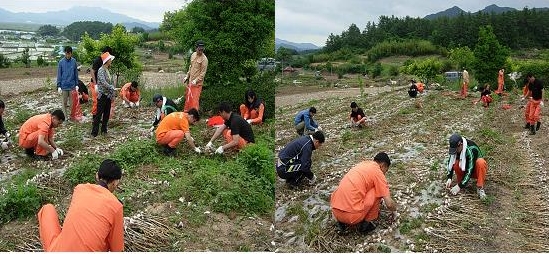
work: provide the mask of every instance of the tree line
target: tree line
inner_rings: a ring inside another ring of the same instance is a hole
[[[339,35],[330,34],[323,49],[325,53],[333,52],[346,48],[356,51],[365,52],[376,45],[385,41],[396,41],[410,39],[420,39],[429,41],[435,45],[448,48],[465,47],[473,48],[477,42],[480,27],[491,26],[495,35],[503,45],[511,49],[532,48],[549,48],[549,41],[547,37],[547,27],[549,27],[549,10],[540,10],[524,8],[523,10],[506,12],[500,14],[479,12],[474,14],[468,13],[462,13],[455,18],[443,17],[433,20],[407,17],[401,18],[393,16],[381,16],[378,22],[368,22],[362,32],[354,23]]]

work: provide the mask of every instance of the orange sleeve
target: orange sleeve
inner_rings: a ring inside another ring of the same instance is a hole
[[[128,89],[131,84],[132,83],[126,83],[121,89],[120,91],[120,95],[122,99],[128,99],[129,97],[128,93]]]
[[[46,114],[43,118],[36,119],[38,120],[37,126],[39,131],[39,135],[44,135],[45,138],[47,138],[53,135],[53,131],[51,134],[50,132],[51,120],[51,116],[50,114]]]
[[[379,171],[379,172],[374,178],[374,185],[376,196],[377,197],[385,197],[390,195],[388,184],[385,177],[381,171]]]
[[[109,250],[113,252],[122,252],[124,249],[124,225],[123,212],[123,208],[121,205],[120,207],[114,216],[114,220],[112,228],[110,233],[108,237]]]
[[[181,115],[182,119],[178,122],[180,122],[180,129],[186,133],[187,132],[189,132],[189,125],[187,117],[187,115],[186,113],[182,113]]]
[[[254,119],[252,119],[252,123],[262,123],[264,111],[264,105],[265,104],[261,103],[258,110],[259,111],[258,113],[258,117]]]

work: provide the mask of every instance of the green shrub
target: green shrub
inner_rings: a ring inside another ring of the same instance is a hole
[[[35,216],[41,205],[46,200],[42,190],[39,190],[36,185],[32,184],[26,185],[23,184],[19,185],[10,185],[3,194],[0,194],[0,224],[6,223],[15,219],[22,219]]]
[[[273,167],[274,155],[273,150],[264,145],[256,144],[250,144],[240,151],[238,155],[237,162],[245,166],[248,173],[253,176],[266,179],[265,183],[270,185],[270,186],[274,187],[275,176],[275,172]]]
[[[63,176],[73,187],[81,183],[95,183],[95,175],[102,161],[101,159],[102,157],[98,155],[88,153],[82,157],[78,163],[71,164],[71,166],[64,172]]]
[[[151,164],[156,162],[162,158],[157,151],[156,147],[156,142],[150,139],[144,140],[129,140],[121,145],[111,154],[110,158],[118,162],[118,163],[127,174],[131,174],[133,170],[136,166],[142,165]]]

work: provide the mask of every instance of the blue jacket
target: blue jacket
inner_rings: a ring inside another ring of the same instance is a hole
[[[312,156],[312,151],[315,150],[313,142],[313,139],[311,135],[302,136],[292,141],[285,146],[278,154],[279,161],[283,163],[283,167],[277,167],[277,171],[285,171],[280,173],[289,173],[297,171],[303,172],[305,176],[309,178],[309,179],[313,177],[313,173],[311,172]]]
[[[309,109],[306,109],[299,112],[298,113],[295,117],[294,120],[294,125],[296,125],[303,121],[305,122],[305,129],[313,131],[318,127],[318,124],[311,118],[309,113]]]
[[[63,90],[67,91],[72,90],[77,86],[78,82],[78,72],[75,58],[66,59],[64,56],[58,63],[57,80],[57,87],[59,87]]]

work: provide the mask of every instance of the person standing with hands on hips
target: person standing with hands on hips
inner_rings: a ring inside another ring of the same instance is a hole
[[[196,42],[196,50],[191,56],[189,69],[186,75],[183,80],[184,84],[188,82],[185,97],[184,112],[188,112],[192,108],[199,110],[199,100],[202,89],[204,79],[207,69],[208,64],[208,60],[204,52],[204,43],[201,39]]]

